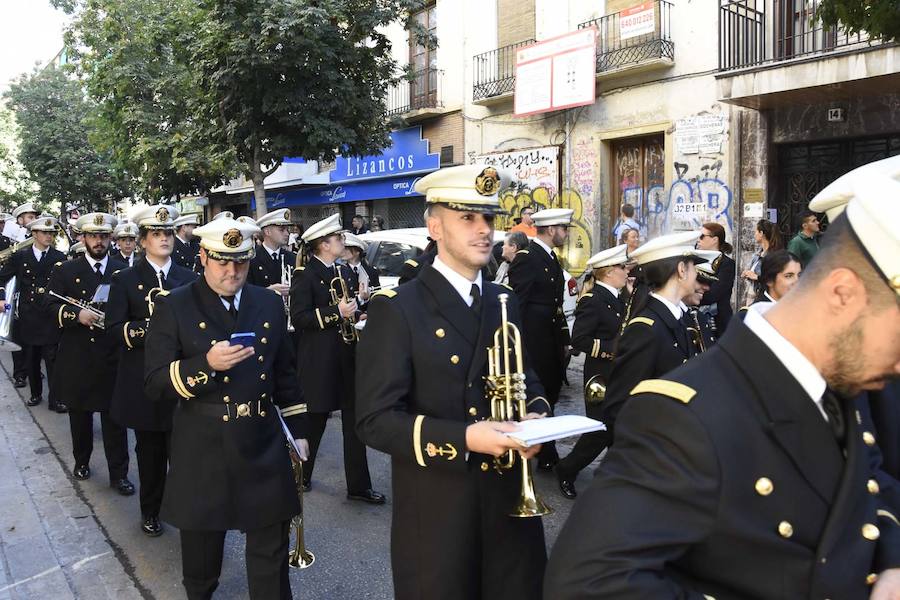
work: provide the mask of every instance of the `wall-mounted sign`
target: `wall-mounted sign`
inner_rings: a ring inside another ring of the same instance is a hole
[[[648,34],[653,34],[656,30],[655,7],[655,2],[648,1],[626,9],[619,13],[619,19],[620,39],[623,40],[630,38]]]
[[[514,112],[517,117],[593,104],[595,100],[596,74],[596,49],[597,29],[591,27],[553,38],[519,49],[516,54],[516,77],[514,101]]]
[[[427,173],[440,168],[440,153],[429,153],[428,141],[422,138],[422,127],[418,126],[391,132],[391,145],[378,155],[359,157],[337,157],[335,168],[330,174],[330,181],[334,183],[367,180]]]

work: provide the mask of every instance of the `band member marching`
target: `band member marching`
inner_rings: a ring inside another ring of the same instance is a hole
[[[586,266],[592,270],[592,286],[587,291],[583,291],[576,308],[572,339],[573,348],[585,353],[584,372],[585,408],[587,417],[599,419],[601,406],[609,380],[617,340],[625,313],[625,305],[621,297],[622,290],[626,287],[628,272],[627,246],[623,244],[596,254],[589,259]],[[590,464],[610,443],[608,432],[602,430],[582,435],[572,450],[555,468],[560,489],[568,499],[578,496],[574,484],[579,472]]]
[[[193,232],[199,224],[198,215],[184,215],[179,217],[174,221],[175,231],[174,249],[172,255],[172,260],[179,266],[189,269],[193,269],[199,250],[199,241],[193,237]]]
[[[13,208],[14,223],[9,223],[9,232],[11,245],[25,241],[28,231],[27,226],[37,218],[39,213],[32,202],[28,202]],[[25,349],[12,352],[14,386],[18,388],[24,388],[27,384],[29,369],[27,362]],[[21,346],[26,345],[19,340]],[[3,231],[7,231],[6,226]]]
[[[167,399],[155,402],[144,393],[145,342],[147,338],[150,319],[158,294],[192,282],[197,276],[191,271],[176,264],[170,259],[174,244],[173,219],[179,215],[173,207],[157,205],[138,210],[132,217],[139,234],[143,255],[134,265],[113,275],[106,317],[119,354],[118,368],[110,413],[113,419],[122,426],[134,430],[136,442],[135,450],[139,477],[139,491],[143,533],[151,537],[159,536],[162,532],[159,516],[168,467],[168,449],[174,401]]]
[[[0,310],[15,310],[17,315],[14,324],[14,337],[22,343],[31,395],[26,405],[35,406],[42,401],[43,393],[41,366],[42,359],[46,367],[48,382],[52,377],[60,331],[53,314],[48,306],[46,292],[54,265],[65,260],[65,255],[52,246],[58,226],[56,219],[45,214],[26,225],[33,239],[33,244],[14,253],[0,269],[0,284],[6,286],[12,277],[16,277],[18,302],[14,303],[15,298],[7,298],[5,288],[0,288]],[[61,413],[67,412],[66,404],[56,401],[56,395],[50,393],[49,409]]]
[[[415,191],[426,195],[428,229],[438,248],[437,258],[413,280],[393,290],[383,290],[373,295],[366,325],[358,350],[357,392],[358,430],[366,443],[392,456],[393,508],[391,555],[395,597],[401,600],[431,598],[460,599],[480,598],[517,599],[540,598],[545,558],[543,527],[539,517],[521,518],[509,516],[523,485],[519,470],[502,470],[494,460],[513,450],[530,459],[540,447],[524,448],[503,434],[517,428],[513,423],[493,420],[484,380],[488,366],[488,352],[501,322],[501,302],[507,302],[510,324],[521,325],[516,298],[505,288],[481,278],[480,270],[491,258],[494,215],[501,212],[497,194],[510,179],[491,167],[473,165],[442,169],[419,180]],[[529,419],[551,411],[534,373],[526,365],[523,377]],[[522,458],[515,452],[517,467]]]
[[[128,464],[127,431],[110,417],[109,410],[117,366],[112,337],[118,333],[105,328],[103,311],[113,273],[126,266],[108,255],[111,234],[117,222],[116,218],[106,213],[89,213],[79,218],[75,226],[84,234],[85,254],[53,267],[49,288],[52,296],[49,300],[58,325],[62,330],[51,386],[54,396],[64,401],[68,407],[75,463],[73,474],[76,479],[85,480],[91,476],[89,463],[93,448],[93,413],[99,411],[111,486],[124,496],[134,494],[134,486],[127,478]]]
[[[114,251],[110,255],[123,262],[129,267],[134,266],[135,261],[138,257],[136,250],[137,246],[138,228],[134,223],[121,223],[114,229],[114,238],[118,248]]]
[[[377,270],[369,264],[365,257],[369,245],[355,234],[345,232],[345,246],[344,261],[349,270],[350,279],[349,284],[351,290],[366,290],[366,299],[359,308],[364,308],[365,303],[368,299],[368,294],[371,290],[380,288],[380,276]]]
[[[349,269],[336,262],[344,253],[343,232],[338,214],[311,225],[301,236],[310,254],[305,266],[298,267],[293,276],[290,294],[291,321],[299,333],[297,361],[300,384],[309,407],[310,435],[310,459],[304,467],[305,488],[309,490],[319,444],[331,412],[340,410],[343,436],[344,466],[348,498],[376,504],[385,503],[385,495],[373,490],[365,446],[355,430],[356,412],[353,393],[354,363],[357,332],[354,326],[358,305],[354,291],[350,286]]]
[[[251,260],[248,282],[263,287],[267,287],[276,292],[284,298],[288,296],[290,289],[290,279],[296,266],[296,255],[287,248],[290,234],[289,229],[291,223],[291,213],[289,209],[280,209],[269,213],[259,219],[256,223],[261,230],[261,242],[257,248],[256,256]]]
[[[305,438],[306,406],[298,389],[291,345],[287,335],[283,301],[272,291],[246,284],[257,226],[222,217],[194,231],[201,241],[200,257],[204,274],[191,284],[157,295],[145,348],[145,382],[148,396],[158,402],[178,401],[173,417],[169,471],[160,518],[180,529],[184,585],[189,599],[209,599],[218,585],[226,531],[239,530],[246,532],[246,560],[250,599],[291,598],[288,574],[288,538],[291,518],[301,510],[288,451],[275,409],[279,410],[305,458],[307,447]]]

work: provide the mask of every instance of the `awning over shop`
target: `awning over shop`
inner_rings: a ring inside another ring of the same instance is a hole
[[[344,183],[296,189],[287,191],[278,191],[267,196],[267,205],[270,210],[286,207],[362,201],[403,197],[421,197],[412,189],[420,176],[412,177],[396,177],[348,183]],[[251,203],[255,210],[255,197]]]

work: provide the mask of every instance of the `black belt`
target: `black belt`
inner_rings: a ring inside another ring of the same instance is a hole
[[[267,400],[258,399],[248,402],[209,403],[190,400],[182,400],[181,409],[186,412],[219,418],[226,422],[236,419],[250,417],[265,417],[272,408],[271,403]]]

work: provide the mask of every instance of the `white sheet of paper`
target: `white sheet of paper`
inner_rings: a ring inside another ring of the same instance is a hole
[[[605,424],[600,421],[577,415],[566,415],[539,419],[534,419],[518,422],[519,430],[506,433],[504,434],[524,446],[528,446],[579,435],[593,431],[606,430]]]
[[[296,442],[281,414],[280,408],[276,410],[276,411],[284,434],[289,444],[295,452],[296,452],[297,456],[301,456],[300,450],[297,446]]]

